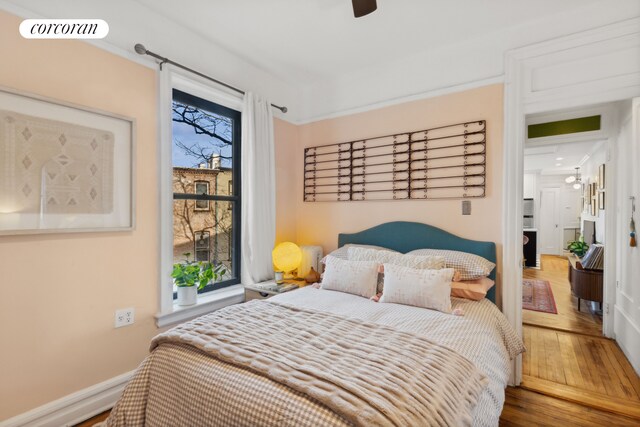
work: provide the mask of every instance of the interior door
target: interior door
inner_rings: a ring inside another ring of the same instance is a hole
[[[539,219],[539,230],[540,237],[539,246],[539,250],[541,254],[561,255],[561,230],[560,225],[559,202],[560,188],[544,188],[541,190],[540,203],[540,207],[538,211]]]
[[[617,219],[618,239],[616,274],[616,299],[614,307],[614,331],[616,340],[637,372],[640,372],[640,247],[631,247],[629,234],[630,230],[630,219],[634,202],[636,207],[634,217],[637,231],[640,231],[640,174],[639,170],[640,160],[640,98],[635,98],[632,104],[632,113],[629,120],[623,122],[617,142],[618,164],[616,175],[616,198],[619,206]],[[607,169],[607,177],[611,176]]]

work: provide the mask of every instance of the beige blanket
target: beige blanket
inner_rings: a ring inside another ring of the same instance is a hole
[[[256,301],[230,307],[179,326],[154,338],[151,349],[163,344],[188,344],[222,361],[247,368],[313,398],[355,425],[378,426],[436,425],[445,426],[471,425],[471,414],[487,381],[484,375],[469,361],[455,352],[421,336],[378,324],[365,322],[329,313],[262,301]],[[207,425],[207,420],[199,420],[198,425]]]

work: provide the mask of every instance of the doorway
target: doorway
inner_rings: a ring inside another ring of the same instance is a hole
[[[567,333],[550,328],[530,332],[522,324],[523,271],[522,267],[524,154],[526,137],[526,117],[530,115],[614,102],[640,96],[640,19],[631,19],[622,22],[514,50],[506,54],[504,140],[509,142],[504,147],[503,255],[502,282],[503,311],[512,325],[527,339],[538,344],[537,351],[529,350],[523,357],[515,360],[511,383],[555,398],[566,399],[569,395],[578,396],[582,404],[615,412],[638,407],[635,403],[616,405],[619,400],[607,394],[607,387],[613,390],[625,381],[640,390],[638,375],[640,371],[640,330],[625,313],[634,313],[635,324],[640,324],[640,288],[627,286],[624,291],[637,293],[632,306],[622,307],[616,299],[620,279],[632,277],[631,268],[620,262],[620,257],[640,262],[638,251],[621,244],[628,239],[629,220],[631,201],[627,197],[640,197],[637,183],[640,179],[637,168],[631,169],[632,177],[623,178],[617,164],[623,159],[640,164],[637,146],[640,133],[640,101],[634,101],[631,118],[629,142],[618,154],[612,140],[607,136],[605,181],[608,188],[605,197],[605,206],[613,206],[601,229],[606,232],[607,248],[604,254],[603,301],[603,337]],[[614,214],[617,207],[627,210],[626,218]],[[562,369],[564,361],[579,369]],[[573,357],[565,351],[569,345],[574,347]],[[615,60],[603,60],[607,55],[615,55]],[[585,193],[585,199],[593,199],[593,194]],[[527,358],[536,355],[536,364]],[[620,74],[622,68],[630,71]],[[541,378],[541,371],[548,378]],[[607,338],[618,338],[617,342]]]
[[[559,203],[560,188],[556,187],[543,187],[540,192],[539,205],[540,227],[539,225],[540,241],[540,255],[561,255],[561,245]]]

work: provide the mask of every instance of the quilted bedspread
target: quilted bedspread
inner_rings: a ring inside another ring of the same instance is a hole
[[[230,307],[179,326],[155,338],[152,343],[152,353],[142,364],[107,421],[108,426],[264,426],[311,425],[315,426],[362,425],[496,425],[502,406],[510,359],[523,350],[522,343],[498,310],[488,301],[477,302],[454,299],[454,308],[462,308],[466,314],[460,317],[409,306],[375,303],[360,297],[337,292],[307,288],[270,299]]]

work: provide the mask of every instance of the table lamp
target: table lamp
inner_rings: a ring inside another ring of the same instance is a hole
[[[273,263],[277,270],[285,272],[285,279],[291,279],[295,277],[290,273],[298,267],[302,260],[302,251],[297,245],[291,242],[284,242],[277,245],[272,252],[272,257]]]

